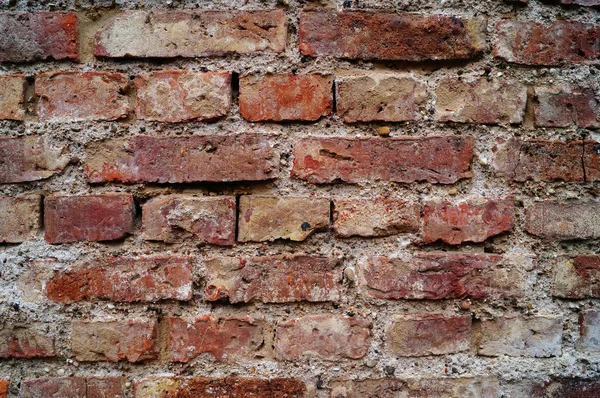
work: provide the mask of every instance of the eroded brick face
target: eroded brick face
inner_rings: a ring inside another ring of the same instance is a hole
[[[553,290],[554,296],[558,297],[578,299],[576,298],[600,297],[600,256],[596,255],[580,255],[582,256],[568,257],[566,256],[560,257],[553,262],[554,279]]]
[[[46,397],[85,398],[126,398],[125,385],[126,379],[122,377],[60,377],[62,378],[32,379],[24,380],[21,386],[21,396],[27,398]]]
[[[39,195],[27,195],[14,197],[4,196],[0,196],[0,242],[17,243],[35,238],[41,225],[41,204],[42,200]]]
[[[14,183],[35,181],[45,179],[63,171],[70,159],[68,155],[66,146],[64,144],[52,142],[48,139],[42,136],[30,136],[19,138],[0,138],[0,183]]]
[[[572,201],[568,202],[550,201],[540,201],[535,203],[525,211],[527,214],[525,227],[528,233],[550,240],[554,240],[591,239],[600,237],[600,207],[598,203],[594,201]]]
[[[54,338],[46,335],[43,324],[36,324],[32,322],[28,324],[14,324],[2,323],[0,330],[0,358],[47,358],[56,356],[55,343]]]
[[[0,119],[17,120],[23,120],[25,115],[25,111],[23,107],[25,90],[25,77],[22,75],[8,75],[6,76],[0,76]]]

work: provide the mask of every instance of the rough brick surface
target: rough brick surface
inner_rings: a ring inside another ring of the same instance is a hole
[[[302,54],[310,56],[329,56],[354,59],[371,59],[417,61],[473,58],[486,49],[485,38],[485,22],[480,19],[468,19],[438,15],[423,15],[360,11],[347,12],[325,11],[306,11],[301,14],[299,28],[299,47]]]
[[[287,25],[285,13],[282,9],[250,12],[245,11],[155,12],[151,13],[131,11],[122,13],[111,20],[96,36],[94,54],[101,57],[193,57],[237,53],[244,54],[262,51],[282,52],[285,48],[287,33]]]
[[[23,107],[25,88],[25,77],[22,75],[5,75],[0,77],[0,119],[17,120],[23,120],[25,115],[25,111]]]
[[[600,26],[568,20],[559,20],[543,24],[532,21],[520,21],[508,19],[498,21],[495,27],[494,55],[507,61],[527,65],[559,65],[565,63],[576,63],[594,60],[600,56]]]
[[[4,324],[0,325],[0,358],[46,358],[56,356],[55,345],[54,339],[44,333],[44,325],[37,325],[33,323],[26,324]]]
[[[78,54],[77,17],[72,13],[62,13],[46,12],[24,13],[0,13],[0,62],[24,62],[51,59],[57,60],[68,59],[77,60]]]
[[[27,379],[22,382],[21,387],[21,397],[26,398],[38,398],[42,397],[57,398],[125,398],[126,394],[124,388],[125,378],[119,377],[62,377],[60,378],[36,379]]]
[[[581,299],[591,297],[600,298],[600,256],[596,255],[581,255],[574,257],[560,257],[553,262],[554,281],[553,288],[553,295],[557,297],[577,299]]]
[[[535,398],[595,398],[599,396],[600,392],[600,382],[596,379],[569,378],[565,377],[554,377],[549,380],[543,381],[536,381],[521,389],[518,393],[524,396]]]
[[[515,210],[514,199],[493,199],[477,198],[479,199],[466,200],[454,203],[449,201],[430,201],[425,204],[423,212],[423,221],[422,238],[425,243],[430,243],[439,240],[455,245],[465,242],[482,242],[493,236],[513,229],[515,221]]]
[[[424,104],[426,97],[426,82],[409,74],[397,74],[371,73],[364,75],[341,77],[336,79],[336,95],[337,115],[342,117],[344,121],[349,123],[356,122],[383,121],[394,122],[415,120],[419,110]]]
[[[45,284],[45,293],[50,300],[62,303],[76,302],[86,300],[105,299],[118,302],[151,302],[164,299],[183,300],[189,300],[192,296],[192,259],[188,257],[181,257],[162,255],[160,256],[128,257],[111,257],[87,263],[65,271],[55,271],[52,277]]]
[[[485,78],[478,78],[472,79],[451,77],[440,80],[436,92],[436,120],[444,122],[479,123],[486,124],[494,124],[507,123],[514,124],[521,123],[524,117],[527,98],[527,87],[517,82],[504,79],[494,79],[490,81]]]
[[[388,139],[369,138],[361,139],[329,138],[307,138],[299,140],[294,147],[294,162],[291,176],[315,183],[331,183],[339,180],[350,183],[354,183],[378,180],[408,183],[418,181],[447,184],[453,183],[461,179],[471,177],[470,164],[473,156],[474,138],[468,137],[432,137]]]
[[[157,322],[140,319],[130,320],[74,321],[72,325],[71,342],[71,350],[75,358],[80,361],[100,361],[117,362],[123,360],[133,363],[156,358],[158,353],[157,332]]]
[[[569,202],[555,201],[543,201],[535,203],[526,209],[526,222],[525,227],[528,233],[547,239],[567,240],[580,239],[588,239],[600,237],[600,205],[594,201],[573,201]]]
[[[441,314],[419,314],[417,315],[399,315],[391,318],[391,323],[387,330],[386,344],[389,351],[396,355],[403,356],[415,356],[442,355],[469,350],[471,339],[471,316],[445,316]]]
[[[38,195],[32,195],[13,197],[4,196],[0,195],[0,242],[17,243],[35,238],[41,226],[41,197]]]
[[[203,121],[218,118],[226,115],[229,109],[231,101],[231,72],[214,72],[202,73],[182,71],[167,70],[138,75],[135,81],[137,96],[135,111],[137,118],[151,121],[174,122]]]
[[[534,316],[530,317],[514,316],[506,316],[499,318],[482,321],[479,330],[480,335],[477,344],[478,354],[486,356],[498,356],[502,355],[513,356],[549,357],[560,355],[563,326],[563,320],[557,317],[549,316]]]
[[[589,310],[579,314],[580,338],[578,344],[578,349],[592,353],[600,353],[600,311],[594,310]]]
[[[6,398],[7,396],[8,391],[9,387],[9,380],[3,379],[0,378],[0,398]]]
[[[584,88],[571,85],[564,85],[552,87],[536,87],[535,92],[536,102],[534,107],[535,121],[536,126],[547,127],[568,127],[572,125],[583,128],[596,128],[600,127],[600,105],[596,94],[592,88]]]
[[[373,297],[383,299],[429,299],[434,300],[467,297],[478,299],[514,297],[523,296],[527,286],[526,263],[521,263],[518,267],[509,265],[500,255],[448,253],[419,253],[410,258],[397,258],[375,257],[366,260],[359,264],[359,279],[365,293]]]
[[[332,113],[333,101],[333,77],[329,75],[313,74],[280,74],[263,76],[251,75],[240,78],[240,94],[239,99],[241,116],[250,121],[285,121],[298,120],[313,121]]]
[[[204,260],[208,274],[205,298],[210,301],[227,300],[232,303],[259,301],[266,302],[284,302],[307,301],[315,302],[326,301],[339,301],[341,294],[341,282],[342,274],[339,259],[319,256],[293,255],[286,256],[270,256],[246,258],[224,257],[217,257]]]
[[[53,122],[107,120],[116,120],[126,117],[130,110],[127,97],[123,94],[129,84],[128,78],[124,74],[104,72],[86,72],[66,71],[46,73],[36,76],[35,92],[39,96],[38,115],[41,120]]]
[[[380,197],[374,199],[334,199],[333,226],[336,235],[343,238],[355,236],[370,237],[395,235],[401,233],[413,233],[418,231],[420,220],[420,206],[401,199],[391,199]]]
[[[276,330],[275,351],[278,359],[293,361],[301,360],[305,358],[316,357],[327,360],[340,360],[344,358],[356,359],[364,357],[370,345],[370,337],[369,324],[366,320],[356,317],[347,317],[323,315],[311,315],[291,320],[280,324]]]
[[[268,353],[264,347],[265,340],[268,330],[264,322],[255,320],[249,317],[239,318],[219,318],[209,315],[205,315],[190,319],[174,317],[170,318],[169,334],[170,338],[169,347],[172,360],[176,362],[187,362],[195,357],[205,353],[211,354],[217,361],[231,361],[239,359],[247,359],[262,358]]]
[[[45,240],[50,243],[62,243],[78,241],[104,241],[120,239],[133,231],[133,220],[134,210],[133,199],[130,194],[101,194],[97,195],[75,196],[56,196],[46,197],[44,201],[44,214]]]
[[[205,243],[219,245],[232,245],[235,240],[236,218],[236,202],[235,197],[197,197],[189,195],[168,195],[155,198],[145,203],[142,208],[143,235],[144,239],[168,242],[177,242],[192,240],[197,244]]]
[[[564,142],[560,141],[511,139],[498,146],[493,165],[498,174],[515,181],[522,182],[529,180],[540,181],[548,181],[561,180],[571,182],[595,181],[600,180],[600,154],[598,150],[600,144],[592,140]]]
[[[64,145],[53,143],[45,137],[41,136],[28,136],[19,138],[0,138],[0,183],[17,183],[22,182],[35,181],[48,178],[62,171],[66,166],[70,160]]]
[[[242,196],[239,201],[238,242],[249,242],[272,241],[278,239],[288,239],[294,241],[302,241],[315,231],[325,230],[329,226],[330,203],[328,199],[320,198],[294,198],[280,197]]]
[[[108,182],[151,182],[166,183],[206,181],[213,182],[240,181],[255,181],[272,179],[277,177],[279,159],[269,142],[266,136],[250,134],[238,134],[226,136],[214,136],[204,135],[180,137],[176,136],[165,137],[135,136],[130,139],[118,139],[91,144],[86,148],[87,156],[85,171],[89,181],[93,183]]]

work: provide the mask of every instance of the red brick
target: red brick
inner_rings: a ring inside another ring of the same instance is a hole
[[[355,236],[369,237],[386,236],[402,233],[413,233],[418,231],[420,222],[420,206],[400,199],[390,199],[382,197],[372,199],[334,199],[335,209],[333,213],[333,226],[336,236],[345,238]]]
[[[296,75],[292,74],[257,76],[253,75],[240,78],[240,94],[239,99],[241,115],[246,119],[252,121],[291,121],[296,120],[313,121],[325,116],[331,115],[333,104],[333,77],[329,75],[311,74]]]
[[[559,377],[554,377],[549,380],[542,380],[532,383],[527,383],[519,392],[520,396],[534,398],[597,398],[600,394],[600,381],[594,378],[590,379]]]
[[[370,346],[370,325],[366,320],[356,317],[347,317],[327,315],[312,315],[292,320],[279,324],[276,330],[275,350],[277,358],[281,360],[295,361],[310,357],[317,357],[325,360],[358,359],[365,356]]]
[[[63,303],[68,303],[89,300],[105,299],[120,302],[150,302],[168,299],[185,301],[191,299],[193,278],[192,271],[192,258],[163,255],[156,256],[130,257],[108,257],[104,259],[90,262],[66,271],[55,271],[52,277],[45,284],[45,294],[52,301]]]
[[[249,242],[272,241],[278,239],[288,239],[294,241],[303,241],[314,232],[324,230],[329,226],[330,214],[330,203],[328,199],[318,198],[242,196],[239,201],[238,242]]]
[[[156,359],[158,354],[157,329],[157,322],[140,319],[133,319],[130,320],[74,321],[72,325],[71,344],[71,352],[78,361],[102,361],[115,362],[126,360],[132,363],[143,361],[149,359]]]
[[[184,71],[168,70],[154,72],[137,76],[135,82],[137,93],[137,99],[135,110],[137,118],[153,121],[172,122],[183,122],[209,120],[218,118],[227,115],[231,102],[231,72],[217,72],[201,73]]]
[[[0,36],[2,40],[0,44],[0,62],[24,62],[51,59],[57,60],[68,59],[76,60],[78,56],[78,50],[77,17],[72,13],[36,12],[38,13],[0,13]]]
[[[409,74],[371,73],[363,75],[340,77],[336,79],[336,99],[337,115],[348,123],[358,122],[381,121],[395,122],[416,120],[419,109],[424,106],[426,98],[426,83],[421,79],[416,78]]]
[[[170,339],[169,347],[171,355],[171,359],[175,362],[187,362],[200,355],[207,353],[211,355],[218,361],[234,361],[238,359],[250,359],[261,358],[268,354],[268,349],[265,340],[269,331],[267,325],[261,321],[256,321],[250,317],[228,318],[220,318],[210,315],[204,315],[189,319],[170,317],[170,329],[169,333]]]
[[[243,54],[266,51],[284,52],[287,38],[287,18],[283,9],[260,11],[223,11],[209,10],[197,12],[176,11],[138,12],[125,12],[113,18],[96,34],[94,55],[102,57],[156,57],[160,58],[175,57],[196,57],[236,53]]]
[[[389,351],[398,356],[416,356],[441,355],[465,351],[470,348],[471,332],[471,316],[445,316],[441,314],[419,314],[415,315],[397,315],[391,317],[391,323],[387,330],[386,344]]]
[[[21,385],[21,397],[26,398],[125,398],[124,386],[125,378],[121,377],[65,377],[61,378],[33,379],[25,379]]]
[[[518,316],[507,316],[499,318],[481,321],[478,331],[477,343],[478,354],[485,356],[498,356],[502,355],[513,356],[546,357],[560,356],[561,352],[561,345],[563,326],[563,322],[560,318],[548,316],[534,316],[530,317]]]
[[[48,178],[58,173],[62,172],[70,160],[65,145],[58,144],[51,142],[46,136],[27,136],[18,138],[0,138],[0,183],[15,183],[35,181]]]
[[[117,73],[97,72],[60,71],[60,72],[44,73],[36,77],[35,93],[39,96],[38,113],[40,120],[54,122],[92,121],[99,120],[115,120],[127,117],[130,110],[127,96],[123,93],[128,89],[129,79],[125,75]]]
[[[535,122],[535,126],[548,127],[569,127],[572,125],[583,128],[596,128],[600,127],[600,106],[596,94],[592,88],[584,88],[571,85],[564,85],[553,87],[535,87],[535,93],[536,101],[534,106]]]
[[[515,81],[504,79],[494,79],[490,81],[485,78],[459,78],[451,77],[440,80],[436,92],[436,120],[443,122],[478,123],[483,124],[517,124],[523,121],[527,99],[527,87]]]
[[[600,352],[600,311],[596,310],[588,310],[579,314],[580,337],[579,339],[577,348],[580,350],[591,353],[595,352],[596,353]]]
[[[22,121],[25,115],[25,111],[23,107],[25,90],[25,77],[22,75],[4,75],[0,77],[0,119],[17,120]],[[0,14],[0,21],[2,18]]]
[[[441,240],[449,244],[456,245],[465,242],[483,242],[488,238],[510,230],[514,227],[515,219],[515,205],[513,199],[495,199],[480,198],[471,200],[465,200],[453,203],[446,200],[436,200],[427,202],[424,207],[422,238],[425,243],[430,243]]]
[[[309,11],[301,13],[299,28],[299,49],[303,55],[314,56],[329,56],[354,59],[370,59],[414,61],[456,59],[469,59],[481,54],[487,47],[485,41],[485,33],[486,23],[481,19],[466,19],[456,16],[401,14],[386,12],[352,11],[337,12],[333,11]]]
[[[11,322],[0,326],[0,358],[46,358],[56,356],[54,338],[50,337],[47,333],[43,331],[44,325],[31,324],[23,325]]]
[[[85,170],[88,180],[93,183],[110,182],[152,182],[165,183],[188,182],[219,182],[267,180],[276,178],[279,165],[279,158],[265,135],[243,134],[225,136],[203,135],[181,137],[177,136],[165,137],[138,136],[128,139],[119,139],[89,144],[86,149],[87,159]]]
[[[586,24],[577,21],[563,20],[554,21],[548,24],[543,24],[531,21],[520,21],[509,19],[499,21],[496,25],[496,36],[494,44],[494,55],[507,61],[520,64],[535,65],[555,65],[592,61],[600,57],[600,25]]]
[[[600,298],[600,256],[596,255],[581,255],[574,257],[559,257],[553,261],[554,281],[552,293],[556,297],[577,299],[590,298]]]
[[[217,397],[228,398],[301,398],[305,397],[306,387],[303,381],[289,378],[276,378],[266,379],[230,377],[219,379],[196,376],[190,378],[174,377],[166,377],[147,379],[136,382],[135,387],[135,398],[167,398],[171,397],[184,398],[213,398]]]
[[[208,275],[205,293],[205,299],[209,301],[226,300],[232,303],[259,301],[266,302],[284,302],[307,301],[313,302],[330,301],[339,301],[341,294],[341,285],[342,273],[339,259],[329,257],[298,255],[285,255],[283,256],[271,256],[243,258],[227,257],[216,257],[205,260]]]
[[[189,195],[168,195],[155,198],[145,203],[142,207],[143,237],[148,240],[166,241],[170,243],[191,240],[197,245],[205,243],[219,245],[233,245],[235,240],[236,218],[236,198],[226,196],[218,197],[197,197]]]
[[[517,264],[507,264],[503,256],[484,254],[439,253],[420,253],[408,258],[373,257],[359,266],[359,279],[365,293],[373,297],[383,299],[428,299],[435,300],[467,297],[478,299],[521,297],[528,288],[524,260]]]
[[[535,203],[526,209],[526,222],[525,227],[528,233],[547,239],[567,240],[580,239],[592,239],[600,237],[600,204],[593,201],[572,201],[568,202],[554,201],[543,201]]]
[[[9,384],[9,380],[4,379],[0,379],[0,398],[6,398],[8,393]]]
[[[566,143],[561,141],[531,140],[524,141],[516,139],[511,139],[497,147],[493,165],[498,174],[515,181],[522,182],[529,180],[540,181],[551,181],[558,180],[580,182],[600,180],[600,157],[598,151],[600,144],[592,140],[580,141],[573,141]]]
[[[31,195],[15,197],[4,196],[0,195],[0,243],[4,242],[11,243],[19,243],[36,237],[37,233],[41,226],[41,197],[38,195]]]
[[[99,195],[76,196],[56,196],[46,197],[44,201],[44,214],[45,236],[46,241],[50,243],[61,243],[79,241],[106,241],[120,239],[133,231],[133,220],[134,210],[133,199],[130,194],[97,194]]]
[[[380,180],[407,183],[418,181],[427,181],[433,183],[451,184],[461,179],[471,177],[470,166],[473,155],[474,137],[449,137],[406,137],[395,139],[368,138],[360,139],[332,138],[303,138],[294,145],[294,162],[292,172],[293,177],[303,179],[313,183],[332,183],[340,180],[349,183],[370,182]]]

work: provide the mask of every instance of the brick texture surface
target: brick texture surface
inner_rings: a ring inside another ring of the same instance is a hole
[[[0,183],[14,183],[34,181],[48,178],[64,170],[70,159],[66,153],[66,149],[65,145],[53,143],[44,137],[29,136],[20,138],[0,138]]]
[[[0,196],[0,242],[17,243],[35,238],[41,225],[41,197],[37,195],[17,196],[19,197]]]
[[[19,120],[23,120],[25,115],[25,111],[23,107],[25,90],[25,77],[22,75],[8,75],[6,76],[0,76],[0,119]]]

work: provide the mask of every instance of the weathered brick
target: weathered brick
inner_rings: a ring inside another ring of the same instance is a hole
[[[87,159],[85,170],[88,180],[93,183],[110,182],[151,182],[166,183],[207,181],[212,182],[245,181],[266,180],[276,178],[279,165],[279,158],[265,135],[237,134],[228,136],[204,135],[182,137],[176,136],[167,137],[135,136],[129,139],[118,139],[89,144],[86,149]]]
[[[291,176],[315,183],[331,183],[339,180],[350,183],[369,182],[380,180],[407,183],[418,181],[427,181],[433,183],[451,184],[461,179],[471,177],[470,166],[473,155],[474,138],[470,136],[462,137],[447,136],[449,137],[406,137],[395,139],[366,138],[362,139],[330,138],[303,138],[294,145],[294,162]]]
[[[333,79],[332,75],[310,74],[279,74],[261,76],[251,75],[240,78],[240,94],[239,99],[241,115],[246,119],[252,121],[284,121],[297,120],[314,121],[323,116],[331,115],[333,106]]]
[[[16,120],[23,121],[25,115],[25,111],[23,107],[25,88],[25,77],[22,75],[2,75],[0,78],[0,119]]]
[[[71,352],[78,361],[102,361],[115,362],[126,360],[132,363],[143,361],[149,359],[156,359],[158,354],[157,331],[157,322],[141,319],[125,320],[77,321],[72,322],[71,345]]]
[[[468,297],[475,299],[519,297],[528,289],[526,267],[528,259],[519,259],[519,264],[509,264],[502,256],[487,254],[435,253],[419,253],[409,258],[372,257],[359,264],[359,279],[364,292],[373,297],[383,299],[430,299],[435,300]]]
[[[600,256],[596,255],[582,255],[574,257],[559,257],[553,262],[554,280],[552,292],[555,297],[569,298],[573,299],[594,298],[600,298]]]
[[[259,11],[209,11],[193,12],[177,11],[140,12],[132,11],[123,13],[113,18],[96,34],[94,55],[104,57],[195,57],[235,53],[244,54],[265,51],[284,52],[287,38],[287,21],[284,9]]]
[[[523,121],[527,99],[527,88],[518,82],[505,79],[494,79],[489,81],[485,78],[459,78],[452,77],[441,79],[436,90],[436,120],[443,122],[450,122],[492,124],[500,124],[504,123],[517,124]]]
[[[296,318],[278,325],[276,332],[275,349],[277,358],[282,360],[295,361],[308,357],[317,357],[325,360],[358,359],[365,356],[370,346],[370,324],[366,320],[356,317],[347,317],[327,315],[310,315],[300,318]]]
[[[519,21],[511,19],[505,19],[497,22],[495,29],[496,33],[494,45],[494,55],[507,61],[520,64],[535,65],[558,65],[566,63],[578,63],[597,59],[600,55],[600,25],[586,24],[577,21],[559,20],[546,24],[530,21]]]
[[[541,380],[533,382],[527,382],[516,392],[514,396],[520,396],[534,398],[597,398],[600,394],[600,381],[596,378],[587,379],[572,377],[574,378],[562,377],[553,377],[548,380]]]
[[[78,53],[77,17],[72,13],[60,13],[48,12],[24,13],[0,13],[0,62],[24,62],[51,59],[57,60],[68,59],[77,60]]]
[[[479,55],[486,49],[485,36],[486,22],[482,19],[467,19],[455,16],[403,14],[384,12],[354,11],[337,12],[333,11],[309,11],[301,13],[299,27],[299,48],[302,54],[310,56],[329,56],[354,59],[371,59],[417,61],[429,60],[468,59]]]
[[[471,316],[445,316],[441,314],[418,314],[416,315],[397,315],[391,317],[391,323],[386,332],[386,345],[388,350],[397,356],[420,356],[449,354],[469,350],[471,338]]]
[[[493,236],[513,229],[515,221],[515,205],[513,199],[495,199],[479,198],[452,203],[446,200],[436,200],[427,202],[424,207],[422,238],[425,243],[435,242],[441,240],[449,244],[456,245],[465,242],[482,242]]]
[[[33,379],[26,379],[21,384],[21,397],[25,398],[123,398],[127,397],[124,390],[125,377],[63,377],[61,378]]]
[[[600,352],[600,311],[596,310],[588,310],[579,314],[580,337],[578,343],[578,349],[588,352]]]
[[[25,324],[18,324],[11,322],[0,326],[0,358],[46,358],[56,356],[54,339],[42,330],[44,325],[40,325],[31,323]]]
[[[50,243],[61,243],[79,241],[104,241],[120,239],[133,231],[133,223],[134,207],[132,194],[100,194],[96,195],[76,196],[54,196],[46,197],[44,201],[44,214],[45,240]]]
[[[235,240],[236,218],[236,198],[226,196],[218,197],[197,197],[189,195],[168,195],[152,199],[144,204],[142,208],[143,237],[148,240],[164,241],[169,243],[183,241],[192,239],[195,244],[233,245]]]
[[[496,148],[496,154],[493,162],[493,166],[498,174],[515,181],[522,182],[529,180],[540,181],[551,181],[558,180],[579,182],[600,180],[600,155],[598,151],[600,144],[592,140],[564,142],[560,141],[511,139]]]
[[[38,195],[31,195],[15,197],[0,196],[0,243],[4,242],[11,243],[18,243],[35,238],[41,226],[41,197]]]
[[[137,118],[153,121],[172,122],[183,122],[209,120],[218,118],[227,115],[231,102],[231,72],[215,72],[201,73],[185,71],[167,70],[138,75],[135,80],[137,99],[135,110]]]
[[[336,79],[336,99],[337,113],[346,123],[377,121],[397,122],[415,120],[419,110],[424,104],[426,97],[426,83],[421,79],[417,78],[410,74],[371,73],[367,75],[340,77]]]
[[[63,71],[40,74],[36,77],[35,93],[39,96],[38,109],[39,120],[55,122],[93,121],[100,120],[114,120],[125,118],[128,114],[130,109],[127,97],[124,93],[129,85],[129,79],[124,74],[104,72],[89,72]]]
[[[330,257],[298,255],[286,255],[282,256],[271,256],[243,258],[227,257],[216,257],[205,260],[208,275],[205,296],[207,301],[227,300],[231,303],[258,301],[267,302],[284,302],[307,301],[315,302],[328,301],[339,301],[341,294],[341,281],[342,273],[339,259]]]
[[[535,203],[526,209],[526,222],[525,227],[528,233],[547,239],[567,240],[580,239],[588,239],[600,237],[600,204],[593,201],[573,201],[569,202],[555,201],[541,201]]]
[[[135,398],[167,398],[171,397],[184,398],[212,398],[216,397],[231,398],[300,398],[305,397],[306,385],[300,380],[288,378],[273,378],[269,379],[249,378],[228,377],[220,379],[195,376],[190,378],[174,377],[168,377],[144,379],[135,383]]]
[[[334,221],[333,226],[336,236],[343,237],[360,236],[364,237],[387,236],[402,233],[413,233],[418,231],[420,220],[420,206],[401,199],[391,199],[379,197],[375,199],[335,199],[333,217]]]
[[[9,380],[4,379],[0,378],[0,398],[6,398],[8,393],[9,385]]]
[[[269,354],[265,340],[269,332],[268,327],[264,322],[255,320],[250,317],[228,318],[220,318],[210,315],[204,315],[189,319],[170,317],[169,346],[172,361],[178,362],[187,362],[200,355],[206,353],[211,355],[218,361],[230,361],[243,358],[248,359],[261,358]]]
[[[482,320],[478,328],[477,345],[479,355],[490,356],[498,356],[502,355],[513,356],[548,357],[559,356],[561,352],[561,345],[563,326],[562,318],[548,316],[533,316],[529,317],[519,316],[504,316],[504,317],[488,320]]]
[[[68,303],[89,300],[104,299],[120,302],[150,302],[167,299],[188,301],[192,296],[192,259],[188,257],[181,257],[166,255],[156,256],[130,257],[109,257],[99,260],[90,262],[66,271],[55,271],[51,278],[45,283],[45,294],[52,301],[63,303]]]
[[[595,128],[600,127],[599,112],[600,105],[593,89],[589,88],[585,88],[569,85],[563,85],[555,87],[535,87],[535,93],[536,101],[534,106],[535,122],[535,126],[548,127],[568,127],[572,125],[584,128]]]
[[[239,201],[238,242],[249,242],[272,241],[278,239],[288,239],[294,241],[302,241],[315,231],[325,230],[329,226],[330,203],[328,199],[320,198],[314,198],[264,197],[252,196],[242,196]]]
[[[0,138],[0,183],[16,183],[41,180],[52,176],[64,170],[70,159],[66,151],[66,145],[52,143],[46,136],[28,136],[17,138]]]

